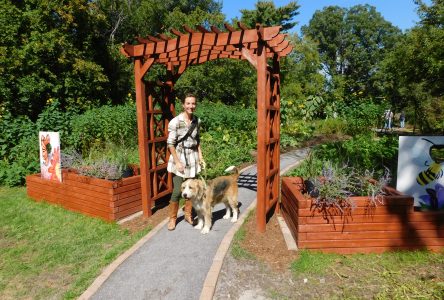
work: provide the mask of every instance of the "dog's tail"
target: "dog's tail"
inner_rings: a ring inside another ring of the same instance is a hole
[[[239,172],[238,168],[235,166],[231,166],[227,168],[227,170],[226,168],[224,172],[228,172],[233,174],[235,176],[239,176],[240,173]]]

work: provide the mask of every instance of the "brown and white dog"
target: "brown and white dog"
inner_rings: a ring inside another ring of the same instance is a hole
[[[207,182],[202,179],[189,179],[182,183],[181,188],[182,197],[188,200],[191,200],[198,217],[198,222],[195,228],[201,230],[201,234],[207,234],[212,226],[212,208],[219,203],[224,203],[226,208],[226,213],[223,218],[228,220],[233,212],[231,222],[236,222],[238,218],[238,187],[237,180],[239,176],[238,168],[231,166],[224,171],[226,172],[233,172],[232,175],[217,177]]]

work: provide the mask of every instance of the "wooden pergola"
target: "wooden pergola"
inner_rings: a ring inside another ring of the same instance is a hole
[[[257,211],[257,231],[266,232],[266,215],[279,199],[280,165],[280,76],[279,59],[291,53],[292,47],[284,34],[280,33],[281,26],[265,27],[257,24],[255,29],[250,29],[238,22],[239,31],[225,23],[225,32],[213,26],[209,29],[197,25],[196,30],[183,26],[185,33],[175,29],[170,30],[174,38],[162,34],[137,38],[135,43],[125,43],[120,50],[123,54],[134,59],[135,82],[140,163],[143,213],[146,217],[151,215],[154,202],[172,192],[172,179],[166,170],[169,154],[167,150],[168,123],[175,114],[174,84],[189,65],[199,64],[216,59],[225,58],[248,60],[257,70]],[[143,78],[154,64],[166,65],[166,81],[148,81]]]

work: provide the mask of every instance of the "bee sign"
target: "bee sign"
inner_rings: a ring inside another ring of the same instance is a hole
[[[45,179],[57,181],[62,182],[61,168],[60,155],[60,138],[58,132],[39,132],[40,157],[40,161],[41,177]]]
[[[444,136],[399,136],[399,147],[397,177],[397,190],[406,194],[413,196],[415,201],[415,207],[419,207],[426,210],[444,210]]]

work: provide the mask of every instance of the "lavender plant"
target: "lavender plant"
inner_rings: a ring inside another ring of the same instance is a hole
[[[377,180],[373,178],[375,172],[367,170],[361,173],[357,172],[354,168],[347,165],[335,165],[329,161],[325,161],[320,175],[311,177],[305,181],[307,191],[314,200],[312,206],[320,211],[327,213],[327,209],[338,209],[343,215],[348,213],[356,206],[349,197],[354,196],[367,195],[372,204],[382,203],[383,197],[385,194],[384,188],[390,182],[391,178],[389,169],[385,167],[385,173]]]
[[[84,158],[81,154],[74,150],[67,150],[62,152],[62,167],[76,170],[79,174],[87,176],[101,178],[111,180],[116,180],[121,178],[132,174],[132,172],[128,172],[128,170],[133,171],[129,167],[132,155],[131,151],[124,147],[119,147],[110,144],[103,148],[96,148],[90,149],[88,156]]]
[[[354,207],[354,203],[350,200],[350,196],[354,195],[356,188],[356,174],[354,170],[346,166],[341,166],[340,168],[334,165],[329,161],[325,161],[322,169],[321,176],[317,176],[310,179],[306,182],[310,196],[314,198],[312,206],[318,210],[326,212],[326,210],[330,208],[337,209],[343,214]]]
[[[382,203],[383,197],[386,193],[384,188],[391,182],[391,174],[390,170],[385,166],[384,174],[377,180],[373,179],[375,178],[374,171],[365,170],[363,176],[360,176],[360,186],[359,188],[362,192],[362,194],[366,193],[373,205],[377,205],[377,203]]]

